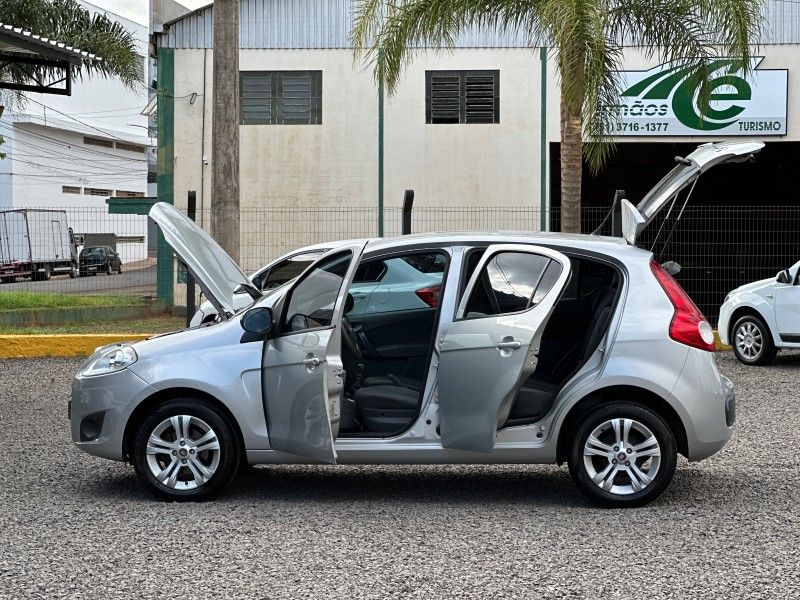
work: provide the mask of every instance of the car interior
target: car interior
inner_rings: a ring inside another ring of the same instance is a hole
[[[354,302],[349,297],[342,325],[342,357],[346,378],[339,437],[376,437],[396,435],[409,428],[418,416],[439,315],[439,294],[413,309],[377,311],[354,314],[351,310]],[[597,348],[609,326],[620,288],[618,270],[607,263],[581,256],[572,256],[570,278],[543,333],[537,369],[520,387],[505,426],[519,425],[539,421],[550,410],[560,389],[589,359]],[[478,285],[470,301],[466,319],[509,311],[502,294],[484,294]],[[427,252],[405,257],[424,272],[441,274],[443,284],[446,274],[446,256],[439,252]],[[542,273],[530,294],[529,303],[544,295],[554,283],[560,271],[542,267]],[[472,273],[478,265],[486,248],[477,248],[467,253],[461,285],[462,294]]]

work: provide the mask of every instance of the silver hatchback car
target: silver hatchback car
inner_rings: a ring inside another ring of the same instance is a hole
[[[222,317],[217,322],[132,344],[101,347],[82,366],[73,383],[70,416],[74,443],[89,454],[132,463],[139,476],[158,497],[173,500],[203,500],[223,491],[243,464],[286,463],[404,464],[490,463],[566,463],[577,486],[592,500],[604,506],[640,506],[660,495],[671,481],[679,453],[694,461],[704,459],[721,449],[730,437],[735,418],[734,386],[716,370],[712,329],[683,290],[649,253],[630,244],[664,204],[683,187],[660,182],[666,196],[649,194],[636,208],[623,200],[624,238],[542,233],[448,233],[349,242],[326,253],[296,278],[263,297],[214,240],[170,205],[156,204],[150,214]],[[435,280],[429,301],[420,307],[354,312],[350,288],[357,268],[390,258],[402,259]],[[700,149],[719,155],[719,162],[754,153],[757,147],[725,144]],[[253,295],[253,306],[236,312],[236,295],[245,289]],[[690,184],[704,169],[694,161],[694,177],[679,169],[682,184]]]

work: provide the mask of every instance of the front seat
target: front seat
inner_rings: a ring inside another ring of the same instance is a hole
[[[420,391],[394,385],[374,385],[360,388],[355,392],[354,399],[362,424],[368,431],[386,433],[392,433],[408,428],[417,416]]]

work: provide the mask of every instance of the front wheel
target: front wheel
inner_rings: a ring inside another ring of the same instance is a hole
[[[199,400],[187,398],[168,402],[158,407],[140,425],[135,440],[132,461],[138,475],[152,493],[163,500],[180,501],[199,501],[206,500],[220,493],[232,480],[239,469],[241,455],[233,427],[217,410]]]
[[[770,364],[774,359],[777,353],[770,331],[764,322],[759,318],[753,315],[745,315],[736,321],[732,330],[731,341],[734,353],[738,360],[744,364],[761,366]]]
[[[656,498],[667,488],[673,477],[677,461],[677,451],[675,439],[667,424],[655,413],[641,405],[624,402],[616,402],[604,406],[588,414],[578,426],[572,442],[569,464],[570,474],[579,488],[590,500],[603,507],[618,508],[643,506]]]

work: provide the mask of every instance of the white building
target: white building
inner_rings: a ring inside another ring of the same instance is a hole
[[[140,113],[147,103],[147,90],[144,85],[133,91],[118,81],[94,75],[73,81],[71,96],[50,95],[26,92],[27,102],[22,107],[8,107],[0,120],[0,135],[5,140],[1,150],[8,156],[0,162],[0,210],[12,208],[55,208],[67,210],[69,222],[76,234],[115,234],[117,248],[125,262],[147,258],[147,218],[128,215],[109,215],[106,199],[110,197],[144,197],[147,193],[148,160],[152,160],[154,139],[148,129],[148,119]],[[135,37],[143,71],[147,69],[148,27],[116,15],[86,2],[81,2],[89,11],[105,13],[113,20],[121,22]]]

